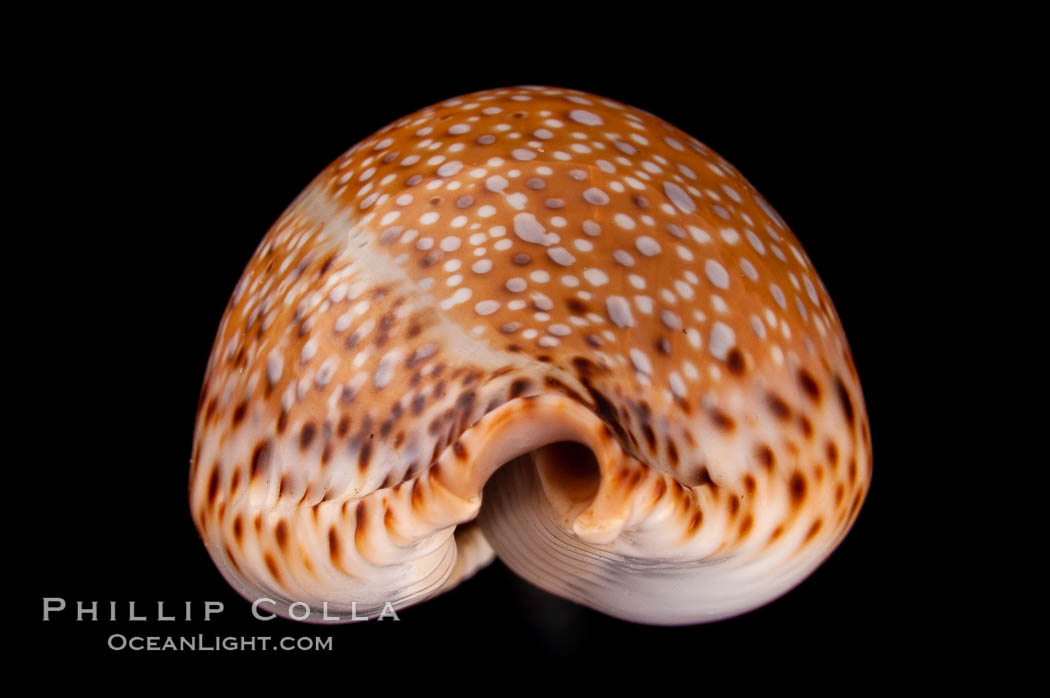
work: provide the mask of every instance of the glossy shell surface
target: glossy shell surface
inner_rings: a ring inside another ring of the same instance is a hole
[[[190,479],[190,510],[203,540],[224,577],[248,599],[271,598],[284,616],[297,601],[318,619],[325,602],[333,614],[355,603],[359,615],[416,603],[451,588],[498,555],[511,569],[547,590],[621,618],[655,624],[697,623],[741,613],[771,600],[798,583],[828,556],[856,518],[871,480],[871,444],[861,388],[836,311],[797,238],[740,173],[703,144],[649,113],[597,96],[571,90],[532,87],[492,90],[451,99],[406,117],[359,143],[322,172],[269,230],[237,285],[218,332],[201,394]]]

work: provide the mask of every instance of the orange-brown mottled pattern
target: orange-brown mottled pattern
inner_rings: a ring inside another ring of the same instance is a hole
[[[832,547],[855,517],[871,479],[870,437],[859,383],[835,309],[797,239],[738,171],[702,144],[652,115],[596,96],[561,89],[517,88],[476,93],[435,105],[394,123],[357,145],[322,172],[273,227],[250,262],[223,318],[201,395],[190,489],[194,518],[217,561],[229,567],[264,566],[277,588],[292,591],[290,567],[345,566],[346,544],[358,539],[369,512],[363,498],[375,493],[387,499],[417,484],[482,416],[515,398],[540,393],[561,393],[597,414],[627,454],[686,488],[694,500],[684,537],[717,524],[717,552],[774,545],[796,530],[793,545]],[[343,512],[327,533],[314,522],[321,549],[307,552],[280,511],[322,510],[331,503]],[[765,516],[752,505],[766,495],[786,502]]]

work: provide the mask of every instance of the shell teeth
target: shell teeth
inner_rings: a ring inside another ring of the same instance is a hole
[[[595,545],[602,545],[612,543],[621,533],[627,521],[628,516],[624,515],[613,517],[599,515],[594,509],[590,508],[575,520],[572,526],[573,533],[583,541]]]

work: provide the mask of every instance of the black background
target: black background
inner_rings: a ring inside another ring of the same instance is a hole
[[[28,472],[40,495],[26,542],[31,589],[24,610],[40,642],[38,648],[62,657],[145,659],[145,653],[113,652],[105,647],[110,634],[333,636],[334,655],[379,671],[404,658],[467,672],[478,662],[664,662],[673,667],[724,666],[731,661],[863,664],[875,652],[908,659],[926,639],[944,632],[931,615],[936,591],[925,570],[907,565],[937,547],[914,515],[923,496],[914,477],[928,465],[930,417],[914,381],[913,307],[937,302],[939,285],[918,269],[927,238],[919,192],[932,177],[915,142],[938,129],[924,111],[937,67],[893,60],[892,41],[846,39],[832,44],[764,46],[743,42],[727,57],[695,42],[649,43],[641,50],[606,53],[598,46],[541,58],[486,60],[475,52],[357,61],[373,47],[356,44],[347,56],[321,59],[260,50],[204,53],[191,41],[151,48],[148,42],[89,47],[35,85],[41,110],[37,180],[45,196],[29,211],[46,251],[39,263],[52,281],[33,291],[52,340],[26,365],[46,376],[41,405],[26,397],[25,412],[49,426]],[[870,494],[851,533],[820,569],[785,597],[747,615],[708,625],[676,628],[645,627],[612,619],[535,590],[497,562],[452,592],[399,613],[401,621],[341,626],[309,626],[281,620],[260,623],[219,575],[197,536],[188,512],[186,492],[197,397],[215,331],[238,276],[271,223],[323,166],[380,127],[428,104],[469,91],[517,84],[566,86],[614,98],[656,114],[701,140],[734,164],[777,209],[801,241],[831,294],[851,343],[871,419],[875,472]],[[39,620],[45,595],[75,601],[116,601],[125,620],[129,600],[154,619],[157,600],[180,611],[187,600],[199,620],[205,599],[225,602],[225,611],[213,622],[75,622],[69,609],[48,624]],[[198,653],[167,657],[182,662],[220,656]]]

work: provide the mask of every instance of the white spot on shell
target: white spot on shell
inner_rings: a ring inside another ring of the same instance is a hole
[[[709,343],[709,350],[714,357],[723,361],[726,357],[730,348],[734,346],[736,341],[734,330],[727,325],[719,321],[714,323],[712,327]]]
[[[633,327],[635,323],[628,300],[621,296],[611,296],[607,298],[606,307],[608,314],[613,323],[620,327]]]
[[[765,326],[757,315],[750,315],[750,322],[753,330],[758,337],[762,339],[766,339],[766,331]]]
[[[760,238],[751,230],[746,230],[745,235],[749,242],[756,251],[761,255],[765,255],[765,248]]]
[[[609,195],[597,188],[593,187],[583,191],[583,198],[589,203],[596,205],[607,205],[610,201]]]
[[[646,256],[655,256],[661,252],[661,247],[657,241],[651,237],[647,236],[640,236],[635,243],[636,249],[642,254]]]
[[[445,177],[449,177],[454,175],[462,169],[464,163],[457,161],[450,161],[440,166],[437,171],[438,176]]]
[[[697,243],[704,244],[711,242],[712,239],[707,232],[696,226],[691,225],[687,226],[690,233]]]
[[[530,243],[548,246],[552,243],[552,236],[547,234],[546,230],[542,224],[538,221],[532,213],[523,212],[515,215],[513,220],[514,232],[523,240]]]
[[[633,364],[638,371],[648,374],[652,374],[652,366],[647,354],[636,348],[631,348],[629,352],[630,357]]]
[[[682,322],[679,316],[673,312],[668,310],[662,310],[660,313],[661,320],[666,327],[673,330],[682,330]]]
[[[332,303],[340,303],[345,298],[349,288],[349,283],[342,283],[334,287],[329,294],[329,298]]]
[[[804,321],[808,321],[808,314],[804,305],[800,297],[796,295],[795,300],[796,306],[798,310]]]
[[[583,273],[584,278],[593,286],[601,286],[609,282],[609,277],[602,270],[595,268],[588,268]]]
[[[514,208],[519,211],[524,209],[528,202],[527,196],[519,192],[507,196],[506,199],[507,203]]]
[[[813,304],[819,306],[819,300],[814,286],[808,276],[803,276],[803,284],[810,299]]]
[[[493,300],[486,300],[477,303],[474,308],[475,312],[479,315],[483,316],[487,316],[492,314],[499,310],[500,306],[500,302]]]
[[[273,351],[268,357],[266,366],[267,378],[270,384],[274,385],[280,380],[283,370],[283,360],[279,353]]]
[[[775,363],[778,365],[784,365],[784,355],[782,350],[776,345],[771,346],[771,354]]]
[[[726,184],[722,184],[721,187],[724,192],[734,201],[737,203],[741,203],[742,199],[740,195],[736,191]]]
[[[540,310],[545,311],[553,310],[554,304],[553,302],[549,297],[542,293],[536,293],[531,294],[531,298],[535,307]]]
[[[576,261],[575,257],[564,248],[562,247],[548,248],[548,256],[556,263],[562,266],[570,266]]]
[[[753,281],[758,281],[758,272],[752,263],[747,258],[741,258],[740,265],[746,276]]]
[[[671,372],[669,375],[669,382],[672,393],[679,398],[685,398],[687,395],[687,389],[683,380],[677,372]]]
[[[390,383],[393,377],[395,365],[400,352],[399,350],[394,350],[384,355],[377,366],[373,379],[373,384],[377,389],[381,389]]]
[[[781,288],[776,283],[771,283],[769,288],[776,302],[781,308],[786,310],[787,308],[785,295]]]
[[[710,282],[715,286],[722,289],[727,289],[729,284],[729,276],[727,271],[724,266],[717,261],[709,258],[705,263],[705,273]]]
[[[312,338],[307,341],[302,350],[301,355],[301,362],[305,364],[315,355],[318,347],[318,343],[316,338]]]
[[[465,302],[470,299],[472,292],[471,288],[464,287],[456,290],[453,295],[441,301],[440,306],[441,310],[447,310],[455,306]]]
[[[696,209],[695,204],[690,196],[682,188],[675,184],[669,181],[664,183],[664,192],[675,206],[685,213],[694,213]]]
[[[588,111],[580,109],[570,111],[569,119],[578,123],[590,126],[596,126],[601,125],[605,122],[597,115]]]

